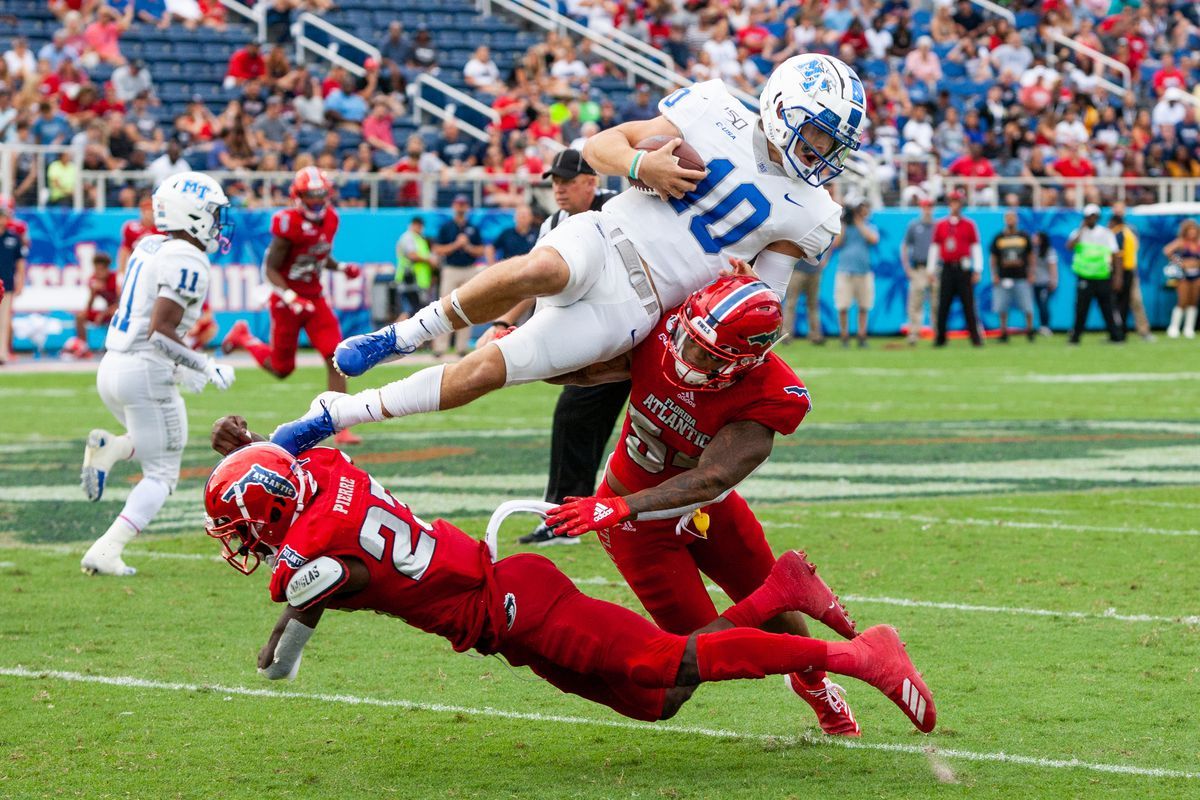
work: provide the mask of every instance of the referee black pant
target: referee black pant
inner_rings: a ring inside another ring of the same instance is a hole
[[[974,289],[971,269],[964,269],[953,263],[948,263],[943,265],[939,288],[937,322],[936,345],[940,346],[946,344],[948,316],[953,299],[958,298],[962,306],[968,332],[974,345],[982,345],[975,306]]]
[[[608,440],[629,396],[631,385],[630,380],[593,386],[565,386],[558,399],[553,418],[549,479],[545,498],[547,502],[561,504],[567,496],[587,497],[594,494],[596,476],[606,452]]]
[[[1069,339],[1070,343],[1078,343],[1085,328],[1086,320],[1093,298],[1098,304],[1111,341],[1122,341],[1124,337],[1114,318],[1113,297],[1111,277],[1093,280],[1079,278],[1077,282],[1074,324]]]

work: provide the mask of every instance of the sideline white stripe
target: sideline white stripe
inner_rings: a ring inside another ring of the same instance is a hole
[[[1153,507],[1191,509],[1200,509],[1200,503],[1166,502],[1162,502],[1133,499],[1121,499],[1116,502],[1126,505],[1137,505]]]
[[[1200,615],[1172,616],[1137,614],[1120,614],[1113,608],[1106,609],[1103,613],[1002,606],[991,606],[920,600],[882,596],[866,596],[851,594],[841,594],[841,599],[845,602],[967,612],[1094,620],[1112,620],[1136,623],[1148,622],[1200,626]],[[628,588],[624,582],[601,577],[573,578],[574,583],[581,586],[607,586],[621,588]],[[724,594],[716,584],[706,584],[706,590],[711,593]]]
[[[128,676],[105,676],[53,670],[39,671],[20,667],[0,668],[0,676],[99,684],[119,687],[194,692],[209,692],[251,697],[293,700],[309,700],[318,702],[426,711],[436,713],[461,714],[527,721],[624,729],[676,735],[681,734],[709,737],[774,743],[820,745],[849,749],[901,753],[925,756],[931,752],[944,757],[983,762],[997,762],[1052,769],[1081,769],[1099,772],[1137,776],[1165,778],[1199,779],[1200,773],[1132,765],[1085,762],[1077,759],[1051,759],[998,752],[993,753],[915,745],[853,741],[831,737],[760,734],[700,727],[656,724],[627,720],[598,719],[450,705],[406,700],[395,700],[340,694],[306,693],[206,684],[191,684],[154,681]]]
[[[947,525],[960,525],[1024,529],[1088,532],[1141,534],[1168,536],[1200,536],[1200,529],[1167,529],[1144,527],[1102,526],[1061,523],[1056,521],[1030,522],[1015,520],[968,518],[947,518],[925,515],[905,514],[898,512],[850,512],[810,510],[813,515],[830,518],[856,518]],[[770,522],[764,527],[799,528],[812,527],[803,523]]]

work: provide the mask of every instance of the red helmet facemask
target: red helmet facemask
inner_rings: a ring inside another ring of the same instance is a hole
[[[235,569],[244,574],[252,574],[264,556],[272,556],[316,487],[314,480],[291,455],[276,445],[264,442],[248,445],[230,454],[217,465],[205,486],[206,533],[222,542],[222,556]]]
[[[750,276],[729,276],[721,278],[689,296],[676,316],[668,321],[668,339],[663,360],[664,373],[671,382],[682,388],[693,390],[719,390],[727,387],[765,360],[768,353],[782,337],[782,309],[777,295],[767,284]]]
[[[300,209],[305,217],[313,222],[319,222],[323,217],[328,206],[332,188],[328,179],[322,171],[315,167],[307,167],[297,172],[289,192],[295,206]]]

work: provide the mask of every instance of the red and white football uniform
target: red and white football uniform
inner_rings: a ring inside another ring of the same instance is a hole
[[[86,321],[93,324],[107,324],[112,315],[111,310],[117,302],[119,292],[116,272],[110,270],[105,277],[103,287],[96,291],[96,299],[103,301],[103,306],[98,308],[95,302],[86,311]]]
[[[635,612],[586,597],[547,558],[523,553],[492,564],[487,546],[442,519],[427,524],[336,449],[316,448],[300,454],[300,465],[312,474],[319,488],[283,538],[269,586],[273,600],[287,603],[287,584],[305,565],[321,556],[358,559],[369,568],[369,583],[362,591],[342,596],[335,595],[340,583],[309,599],[307,605],[327,600],[329,609],[371,610],[403,618],[409,624],[448,639],[458,651],[474,648],[483,653],[501,652],[513,665],[526,665],[559,688],[605,704],[627,716],[648,720],[660,717],[667,686],[672,685],[687,639],[664,633]]]
[[[288,253],[280,269],[288,288],[313,304],[313,312],[299,316],[282,303],[271,303],[271,365],[280,375],[293,371],[300,330],[306,331],[314,348],[328,360],[342,337],[338,321],[322,293],[321,272],[332,251],[333,242],[339,225],[339,218],[335,208],[327,207],[319,221],[311,221],[300,208],[289,208],[276,212],[271,221],[271,234],[289,242]]]
[[[139,240],[145,236],[161,233],[152,225],[145,225],[140,218],[127,221],[121,226],[121,246],[131,253]]]
[[[672,362],[667,346],[679,308],[665,314],[649,337],[632,351],[632,389],[627,415],[607,472],[630,493],[647,489],[696,466],[707,445],[724,426],[741,421],[755,421],[782,435],[792,434],[810,410],[809,394],[803,383],[783,360],[772,353],[727,390],[685,390],[665,374]],[[761,526],[743,498],[735,490],[724,500],[702,509],[711,518],[705,539],[690,525],[677,535],[677,520],[629,521],[599,534],[603,546],[657,624],[669,632],[686,633],[710,623],[718,614],[697,567],[737,602],[764,582],[775,560]],[[597,495],[615,496],[606,478]]]

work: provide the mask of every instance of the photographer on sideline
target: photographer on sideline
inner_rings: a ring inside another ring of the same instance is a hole
[[[852,305],[858,305],[857,333],[858,347],[867,348],[867,333],[868,317],[874,301],[874,283],[870,260],[870,249],[880,241],[879,231],[867,222],[871,212],[870,203],[862,202],[856,205],[848,205],[844,214],[842,231],[834,240],[832,248],[838,251],[839,258],[835,281],[835,305],[838,315],[839,335],[843,347],[849,347],[849,310]]]

